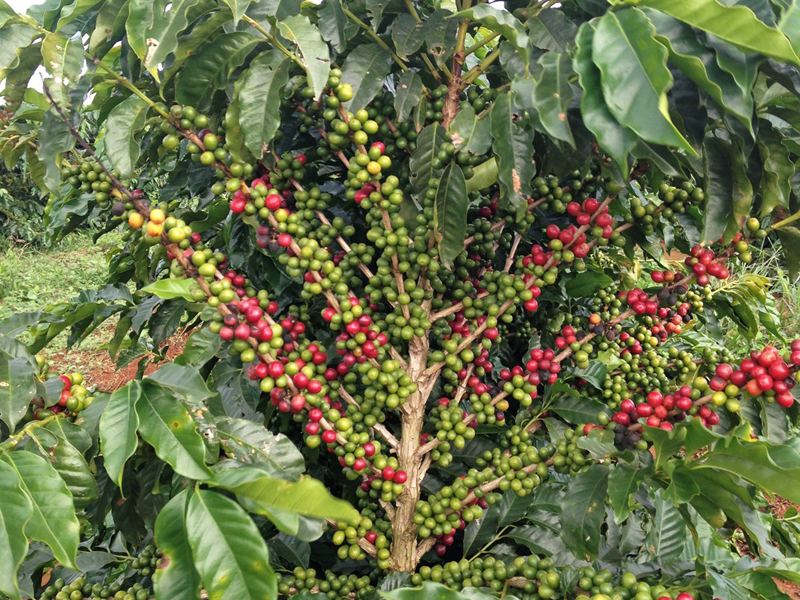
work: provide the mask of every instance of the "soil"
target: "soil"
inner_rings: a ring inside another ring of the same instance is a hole
[[[132,362],[118,371],[107,350],[83,350],[79,348],[68,352],[54,352],[47,355],[53,373],[70,372],[65,366],[77,363],[81,364],[92,365],[91,370],[83,371],[84,380],[90,385],[97,385],[99,390],[103,392],[112,392],[136,378],[140,362],[148,359],[152,361],[154,354],[148,354]],[[189,332],[182,331],[178,333],[164,343],[162,347],[167,347],[167,358],[159,362],[150,362],[145,369],[145,374],[153,373],[162,363],[171,361],[183,351]]]

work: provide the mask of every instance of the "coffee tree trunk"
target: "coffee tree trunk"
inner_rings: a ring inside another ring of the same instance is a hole
[[[424,420],[426,402],[436,379],[435,375],[424,375],[427,361],[429,341],[427,337],[417,340],[409,349],[408,373],[417,385],[417,391],[408,398],[402,408],[402,436],[399,441],[398,452],[399,468],[407,473],[408,478],[403,492],[397,499],[396,509],[392,523],[393,538],[390,561],[391,569],[397,571],[414,572],[417,562],[417,526],[413,520],[416,504],[420,500],[421,484],[424,474],[419,454],[420,442]]]

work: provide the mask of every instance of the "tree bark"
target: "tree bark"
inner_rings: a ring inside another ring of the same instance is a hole
[[[417,526],[413,519],[417,502],[420,500],[422,475],[421,470],[422,461],[419,455],[420,439],[424,422],[426,402],[437,376],[424,376],[427,360],[429,343],[427,337],[412,340],[409,350],[408,374],[417,385],[417,391],[407,398],[401,409],[402,436],[397,450],[398,456],[399,468],[407,473],[407,479],[402,493],[397,498],[396,510],[392,525],[393,538],[390,553],[390,569],[394,571],[413,572],[417,564]]]

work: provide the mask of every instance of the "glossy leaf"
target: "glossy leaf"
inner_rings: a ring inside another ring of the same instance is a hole
[[[22,48],[18,57],[18,64],[6,72],[4,88],[2,92],[6,107],[10,111],[16,111],[23,100],[31,78],[42,62],[41,44],[33,44]]]
[[[140,142],[137,137],[143,129],[149,108],[148,104],[142,99],[132,94],[125,100],[113,108],[109,114],[106,127],[105,144],[106,153],[113,166],[120,172],[121,177],[128,178],[132,176],[141,151]]]
[[[788,208],[791,192],[790,180],[794,170],[788,150],[783,144],[781,135],[773,128],[765,124],[759,128],[759,133],[757,143],[758,150],[764,165],[764,173],[761,183],[761,195],[762,199],[760,215],[765,216],[769,214],[778,206]]]
[[[262,40],[243,30],[219,35],[210,43],[188,58],[178,80],[175,93],[179,103],[202,107],[209,102],[217,90],[223,89],[227,86],[231,72],[244,63],[247,57]]]
[[[269,563],[267,547],[260,533],[248,515],[237,503],[215,492],[202,490],[192,495],[189,502],[186,520],[192,526],[186,528],[195,566],[210,598],[222,600],[262,600],[277,598],[277,579]]]
[[[44,170],[44,176],[41,183],[51,192],[56,192],[61,184],[61,174],[60,170],[61,158],[64,153],[74,148],[76,142],[66,125],[52,108],[44,114],[39,134],[40,142],[38,157]],[[53,211],[51,211],[51,224],[54,220]]]
[[[592,44],[592,58],[600,71],[603,95],[607,106],[618,122],[634,131],[643,139],[650,142],[680,148],[691,154],[697,154],[676,128],[669,117],[666,93],[672,85],[672,78],[666,65],[667,51],[654,37],[654,27],[641,10],[630,8],[619,11],[610,11],[598,20]]]
[[[419,104],[424,88],[421,77],[414,71],[408,69],[400,78],[397,85],[397,91],[394,102],[395,109],[397,113],[398,123],[407,120],[413,109]]]
[[[566,54],[575,39],[578,29],[574,23],[561,10],[550,8],[542,11],[536,16],[529,19],[526,23],[531,44],[535,47],[543,49]]]
[[[277,477],[294,480],[299,479],[305,469],[303,456],[289,438],[281,434],[274,434],[259,424],[244,419],[222,418],[216,421],[220,443],[225,450],[228,457],[245,463],[265,465],[268,473]]]
[[[780,446],[762,442],[747,443],[733,437],[724,444],[718,443],[713,450],[693,464],[693,468],[716,468],[739,476],[761,488],[777,494],[793,502],[800,502],[800,453],[789,445]]]
[[[788,62],[800,65],[800,58],[793,48],[788,38],[780,31],[767,25],[756,17],[752,10],[744,6],[735,6],[725,5],[717,0],[638,0],[641,5],[650,6],[743,49],[756,52]]]
[[[484,26],[503,35],[505,39],[512,43],[524,62],[528,61],[528,52],[529,38],[524,26],[515,16],[503,8],[499,8],[488,4],[481,4],[455,14],[453,19],[469,19],[480,22]]]
[[[305,477],[296,482],[272,478],[264,471],[255,467],[241,467],[222,470],[211,483],[249,499],[259,506],[269,510],[276,508],[315,518],[325,518],[349,521],[357,515],[355,509],[346,501],[336,498],[329,493],[320,481],[309,477]]]
[[[442,170],[435,168],[434,161],[440,149],[441,145],[447,142],[447,135],[443,127],[436,122],[424,128],[420,133],[417,140],[417,147],[411,156],[409,164],[410,170],[410,177],[413,187],[415,197],[421,202],[424,194],[429,187],[430,181],[440,176]]]
[[[163,557],[153,576],[154,590],[157,598],[168,598],[174,600],[200,600],[200,577],[195,568],[188,536],[187,510],[190,497],[189,492],[183,491],[168,502],[161,510],[155,523],[154,538]]]
[[[348,55],[343,64],[341,81],[351,85],[353,90],[353,96],[347,105],[348,110],[355,112],[367,106],[383,88],[384,81],[390,72],[391,58],[388,52],[376,44],[366,44],[359,46]]]
[[[704,225],[702,237],[704,241],[715,241],[724,235],[728,241],[739,231],[748,215],[753,199],[753,189],[747,176],[744,157],[739,149],[731,142],[727,142],[708,135],[704,143],[704,153],[707,184],[707,204],[704,216]]]
[[[396,53],[401,59],[406,60],[409,54],[417,52],[425,40],[425,26],[424,22],[417,22],[410,14],[400,14],[394,21],[392,25],[392,41],[394,42]]]
[[[752,129],[751,119],[754,107],[750,88],[740,88],[735,79],[718,65],[713,50],[702,44],[694,31],[686,25],[657,11],[646,12],[656,27],[657,33],[656,39],[670,51],[669,62],[681,69],[700,88],[711,96],[716,102],[736,116],[748,129]]]
[[[112,45],[124,35],[126,21],[129,14],[129,6],[130,0],[111,0],[102,4],[96,19],[95,28],[89,39],[89,52],[99,56],[103,56]]]
[[[567,546],[579,557],[594,557],[598,553],[600,541],[600,527],[604,518],[604,500],[607,490],[610,471],[607,466],[595,465],[577,475],[568,486],[567,493],[562,504],[562,510],[560,518],[562,537]]]
[[[608,482],[608,492],[611,505],[614,511],[614,519],[615,523],[621,523],[627,518],[630,513],[630,497],[637,492],[642,483],[652,472],[652,467],[647,469],[637,468],[621,463],[619,463],[611,469]]]
[[[136,404],[142,393],[141,384],[135,380],[114,392],[100,418],[99,427],[99,434],[104,460],[104,466],[110,478],[118,487],[122,487],[122,477],[126,461],[135,453],[138,443],[137,431],[139,426],[139,419],[136,409]]]
[[[318,29],[303,15],[296,15],[281,20],[278,25],[282,35],[296,44],[302,58],[310,84],[314,92],[314,98],[320,98],[327,83],[331,63],[329,48],[322,38]]]
[[[535,168],[532,162],[530,149],[533,142],[533,132],[525,129],[522,124],[520,115],[516,112],[513,102],[513,94],[501,93],[495,101],[490,114],[491,133],[494,141],[493,150],[497,159],[498,179],[501,185],[501,197],[516,210],[518,216],[527,209],[527,198],[532,193],[531,181],[535,174]]]
[[[687,544],[691,544],[691,537],[681,514],[675,506],[658,496],[654,499],[655,511],[652,526],[645,539],[645,546],[652,557],[661,560],[677,560],[687,548]]]
[[[439,256],[445,265],[450,266],[458,255],[462,253],[466,236],[468,206],[469,202],[464,175],[460,167],[452,163],[445,168],[440,179],[434,202],[434,228],[438,240]]]
[[[282,92],[289,79],[290,61],[279,51],[271,49],[256,57],[243,77],[239,91],[240,106],[238,120],[241,126],[245,144],[255,158],[262,159],[280,124],[280,101]]]
[[[326,2],[321,5],[319,24],[320,32],[324,40],[328,43],[338,52],[342,52],[346,48],[347,39],[346,28],[350,22],[342,9],[340,2]]]
[[[229,7],[233,16],[233,24],[236,25],[245,13],[249,6],[255,0],[223,0],[225,4]]]
[[[10,359],[0,353],[0,419],[8,425],[9,430],[13,432],[19,422],[24,416],[31,402],[36,395],[36,382],[34,369],[29,360],[23,357]]]
[[[490,118],[477,118],[474,110],[470,104],[459,111],[452,123],[449,131],[452,143],[458,151],[464,151],[474,155],[483,155],[490,149],[492,140]]]
[[[539,119],[548,134],[557,139],[567,142],[574,148],[575,144],[567,117],[567,109],[574,94],[568,79],[574,75],[571,65],[571,59],[565,54],[550,53],[543,54],[539,61],[540,69],[533,95],[533,102],[539,115]]]
[[[72,496],[66,484],[49,462],[32,452],[18,451],[0,455],[0,459],[12,468],[20,480],[22,489],[31,501],[34,516],[25,524],[25,533],[32,540],[44,542],[49,546],[57,560],[69,568],[75,568],[74,562],[78,547],[80,526],[76,517]]]
[[[68,91],[76,85],[84,64],[83,51],[80,39],[68,38],[60,34],[50,33],[43,39],[41,51],[44,65],[50,78],[46,83],[55,103],[65,110],[71,106],[71,100]]]
[[[0,462],[0,592],[12,598],[19,600],[20,596],[17,578],[17,572],[20,565],[26,557],[28,549],[28,541],[24,531],[26,525],[33,514],[33,508],[30,500],[23,490],[19,477],[13,468],[6,463]]]
[[[145,294],[152,294],[162,299],[167,300],[177,298],[182,298],[188,301],[192,301],[191,290],[196,287],[196,283],[188,278],[183,279],[161,279],[144,287],[140,291]]]
[[[188,25],[187,12],[200,1],[198,0],[131,0],[129,6],[129,14],[126,25],[128,43],[146,68],[158,79],[158,67],[178,47],[178,36]]]
[[[202,439],[195,427],[195,423],[182,403],[169,392],[155,383],[143,382],[142,392],[136,403],[136,410],[139,420],[139,432],[142,438],[153,447],[157,455],[172,466],[179,474],[192,479],[204,480],[210,477],[210,472],[204,463],[205,447]]]
[[[40,430],[32,433],[32,437],[41,444],[40,451],[65,482],[70,493],[76,510],[81,511],[98,497],[98,489],[94,476],[81,452],[65,438],[57,435]]]

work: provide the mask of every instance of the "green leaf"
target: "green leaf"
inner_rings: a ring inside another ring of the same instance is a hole
[[[778,206],[788,208],[791,194],[790,180],[795,171],[788,150],[782,143],[782,135],[770,125],[762,121],[759,127],[759,133],[757,139],[757,145],[764,167],[764,173],[761,183],[761,205],[760,216],[765,216],[769,214]]]
[[[305,469],[303,456],[289,438],[281,434],[274,434],[263,426],[248,420],[225,417],[216,420],[217,431],[221,445],[229,458],[248,464],[265,465],[268,473],[276,477],[294,480],[299,479]]]
[[[660,493],[654,500],[655,510],[652,525],[645,539],[645,547],[654,559],[669,561],[678,559],[691,541],[691,537],[681,514],[672,503],[662,499]]]
[[[33,514],[33,508],[31,502],[21,486],[19,477],[13,468],[5,463],[0,462],[0,592],[16,600],[21,599],[17,579],[17,572],[28,552],[28,542],[25,532],[26,525]]]
[[[551,8],[541,11],[538,15],[527,20],[526,25],[529,31],[530,42],[535,47],[566,54],[572,45],[578,31],[576,25],[560,10]]]
[[[445,266],[450,267],[457,256],[463,252],[466,235],[468,206],[469,202],[464,175],[460,167],[451,162],[445,169],[441,177],[434,202],[434,229],[438,240],[439,255]]]
[[[480,4],[469,9],[456,13],[452,19],[468,19],[480,22],[485,27],[493,31],[499,32],[504,38],[512,44],[519,53],[523,61],[527,66],[529,40],[528,35],[522,23],[507,10],[499,8],[486,4]]]
[[[400,78],[397,85],[397,90],[394,102],[395,109],[397,113],[398,122],[402,122],[407,119],[413,109],[418,105],[424,90],[422,79],[416,72],[408,69]]]
[[[52,551],[55,558],[65,566],[75,570],[75,561],[79,540],[80,525],[76,516],[72,496],[66,484],[49,462],[32,452],[18,451],[0,455],[0,459],[12,468],[20,479],[22,489],[31,501],[33,509],[33,516],[25,526],[25,533],[30,539],[46,543]]]
[[[146,377],[147,380],[155,381],[163,388],[167,389],[177,396],[183,399],[192,411],[196,413],[207,411],[212,399],[217,395],[209,389],[205,379],[198,369],[192,366],[181,365],[168,362]]]
[[[532,88],[532,97],[530,103],[534,108],[544,129],[550,136],[568,143],[574,148],[575,144],[567,116],[567,109],[574,95],[573,89],[569,82],[569,78],[573,76],[572,61],[566,54],[549,52],[542,55],[539,60],[538,80]]]
[[[180,356],[176,358],[176,364],[185,364],[195,366],[199,368],[203,366],[215,356],[221,347],[221,339],[219,335],[211,331],[208,327],[195,330],[186,341],[183,352]]]
[[[779,446],[764,442],[745,442],[735,438],[718,442],[713,449],[692,464],[692,468],[709,468],[720,469],[741,477],[762,489],[778,494],[792,502],[800,502],[800,453],[788,445]]]
[[[736,116],[751,132],[752,130],[753,101],[750,88],[741,88],[733,78],[718,65],[713,51],[699,41],[697,34],[690,28],[677,20],[656,11],[647,10],[647,14],[656,27],[657,32],[656,39],[669,50],[669,61],[683,71],[701,89],[710,95],[713,100]]]
[[[126,21],[129,15],[129,0],[110,0],[102,3],[100,10],[96,18],[95,27],[89,39],[89,52],[99,57],[105,55],[115,42],[124,35]]]
[[[588,270],[575,276],[565,282],[565,292],[571,297],[584,297],[593,296],[598,290],[609,287],[614,282],[611,278],[603,273],[591,271]]]
[[[448,142],[447,134],[444,129],[437,121],[423,128],[418,137],[416,150],[412,153],[409,163],[411,180],[413,188],[413,196],[420,202],[424,200],[424,196],[429,187],[430,181],[440,177],[441,169],[434,169],[434,161],[442,145]]]
[[[134,380],[113,393],[100,419],[99,426],[99,435],[104,461],[104,465],[109,477],[118,487],[122,487],[122,479],[125,463],[135,453],[138,443],[137,432],[139,425],[139,418],[136,411],[136,404],[142,393],[140,382]]]
[[[31,402],[36,395],[36,381],[34,368],[27,358],[21,357],[10,359],[0,354],[0,419],[7,424],[10,432],[14,431],[16,426],[25,414]]]
[[[42,63],[41,44],[34,44],[25,47],[20,51],[17,65],[6,72],[5,82],[5,86],[2,92],[6,109],[12,112],[17,110],[23,100],[31,78],[37,69]]]
[[[233,25],[236,26],[248,8],[250,4],[252,4],[254,0],[222,0],[230,9],[233,16]]]
[[[120,172],[120,177],[129,178],[133,176],[135,165],[139,158],[141,150],[139,141],[136,137],[144,127],[149,109],[149,105],[142,99],[135,95],[131,95],[112,109],[109,114],[104,138],[106,154],[114,167]]]
[[[266,472],[256,467],[231,468],[219,472],[211,484],[223,488],[246,498],[267,510],[276,508],[315,518],[325,518],[349,521],[356,517],[358,513],[349,503],[331,495],[320,481],[309,477],[305,477],[296,482],[270,477]]]
[[[468,192],[483,190],[493,185],[497,182],[498,172],[497,159],[493,157],[473,168],[474,172],[473,177],[467,180],[467,188]]]
[[[307,17],[300,15],[296,15],[284,19],[278,23],[279,28],[282,35],[296,44],[300,52],[302,62],[306,70],[309,83],[313,90],[315,98],[320,98],[326,86],[329,75],[331,61],[329,48],[322,38],[318,29],[310,23]]]
[[[483,155],[491,148],[491,132],[490,119],[486,118],[478,119],[472,106],[468,103],[467,106],[461,109],[457,114],[450,127],[450,138],[457,151],[464,151],[474,155]]]
[[[200,490],[190,497],[186,520],[192,527],[186,527],[195,565],[209,598],[220,600],[258,600],[273,599],[277,597],[277,579],[269,563],[267,547],[258,529],[244,510],[235,502],[215,492]]]
[[[84,64],[83,49],[80,39],[69,39],[60,34],[50,33],[44,39],[41,47],[43,62],[49,76],[45,83],[57,105],[66,111],[71,105],[69,90],[76,86]]]
[[[97,483],[85,459],[79,450],[65,438],[50,431],[41,429],[31,433],[32,438],[38,441],[40,451],[45,459],[49,461],[64,481],[72,496],[74,505],[76,511],[82,511],[93,501],[97,499],[98,493]]]
[[[247,57],[262,40],[244,31],[237,31],[222,34],[188,58],[179,76],[175,92],[177,101],[183,104],[202,106],[209,104],[215,92],[227,86],[233,70],[243,64]]]
[[[182,403],[165,389],[155,383],[144,381],[142,385],[142,392],[136,403],[136,412],[139,418],[139,432],[142,438],[154,448],[157,455],[172,466],[180,474],[188,478],[200,480],[208,479],[211,475],[205,464],[205,447],[202,438],[196,430],[195,423]]]
[[[347,42],[346,28],[350,23],[341,6],[340,2],[334,1],[323,3],[319,11],[319,24],[320,32],[324,40],[330,44],[339,54],[345,50]]]
[[[346,58],[342,67],[341,83],[351,84],[353,91],[353,97],[346,105],[349,110],[354,112],[366,107],[383,88],[384,81],[390,72],[391,64],[391,58],[388,52],[376,44],[362,44],[355,48]]]
[[[425,40],[425,29],[424,22],[417,22],[410,14],[401,14],[392,22],[392,39],[394,43],[397,56],[406,61],[409,54],[413,54],[417,52]]]
[[[621,523],[630,515],[630,496],[637,492],[641,484],[653,471],[652,464],[646,469],[639,469],[626,465],[623,463],[619,463],[612,467],[609,477],[608,486],[608,492],[611,505],[614,511],[614,519],[615,523]]]
[[[560,521],[562,538],[569,548],[579,557],[594,557],[598,554],[600,539],[600,528],[604,518],[604,500],[608,486],[609,474],[609,467],[602,465],[594,465],[584,472],[577,475],[569,485],[562,506]]]
[[[727,600],[748,600],[753,597],[735,581],[717,572],[713,569],[709,568],[707,571],[708,577],[715,597],[725,598]]]
[[[740,229],[749,215],[753,199],[753,188],[747,176],[746,160],[740,148],[732,142],[723,141],[708,134],[704,141],[704,164],[707,181],[706,191],[707,199],[702,240],[706,242],[714,242],[722,236],[727,244]]]
[[[553,401],[550,409],[568,422],[575,424],[583,424],[596,422],[598,413],[604,411],[605,405],[595,400],[589,398],[570,395],[564,395]]]
[[[155,522],[154,537],[163,558],[157,568],[153,577],[153,583],[156,597],[174,600],[200,600],[200,577],[195,568],[189,543],[186,515],[189,501],[189,493],[184,490],[174,497],[162,508]]]
[[[592,58],[600,71],[603,95],[607,106],[618,122],[631,129],[646,141],[658,144],[677,147],[692,155],[697,154],[670,120],[666,92],[672,87],[672,77],[666,65],[667,51],[654,37],[654,27],[641,10],[629,8],[623,10],[606,12],[598,21],[592,44]]]
[[[188,25],[188,11],[197,4],[200,0],[131,0],[129,6],[129,15],[126,22],[127,40],[134,52],[158,82],[158,65],[166,61],[169,55],[178,48],[178,36]]]
[[[763,54],[780,60],[800,65],[800,58],[793,48],[788,38],[780,31],[767,25],[756,17],[752,10],[744,6],[727,6],[716,0],[638,0],[640,5],[652,7],[743,49]]]
[[[141,289],[140,292],[147,294],[152,294],[162,299],[167,300],[177,298],[182,298],[188,301],[192,301],[192,296],[191,291],[197,284],[190,278],[182,279],[161,279]]]
[[[238,94],[240,107],[238,120],[242,130],[245,144],[255,158],[262,159],[280,124],[280,104],[283,90],[289,79],[290,61],[276,49],[271,49],[258,55],[253,61],[242,79]]]
[[[0,80],[4,79],[8,71],[18,66],[22,49],[29,45],[36,32],[29,24],[13,18],[12,20],[6,22],[0,21],[0,26],[2,34],[0,37]],[[52,41],[49,46],[48,52],[52,51]]]
[[[270,550],[291,564],[302,568],[307,569],[309,565],[311,550],[309,543],[299,540],[292,536],[281,533],[277,536],[268,542]]]
[[[40,143],[38,156],[44,169],[44,176],[42,182],[50,192],[56,192],[61,184],[61,174],[60,170],[61,156],[73,148],[76,143],[67,126],[52,108],[44,114],[39,133],[39,139]]]
[[[533,131],[523,128],[520,116],[513,105],[513,97],[511,93],[501,93],[494,102],[490,114],[491,133],[494,140],[493,150],[497,159],[498,176],[501,186],[501,199],[516,209],[518,216],[528,209],[526,197],[532,193],[531,181],[535,174],[535,167],[533,163]]]

